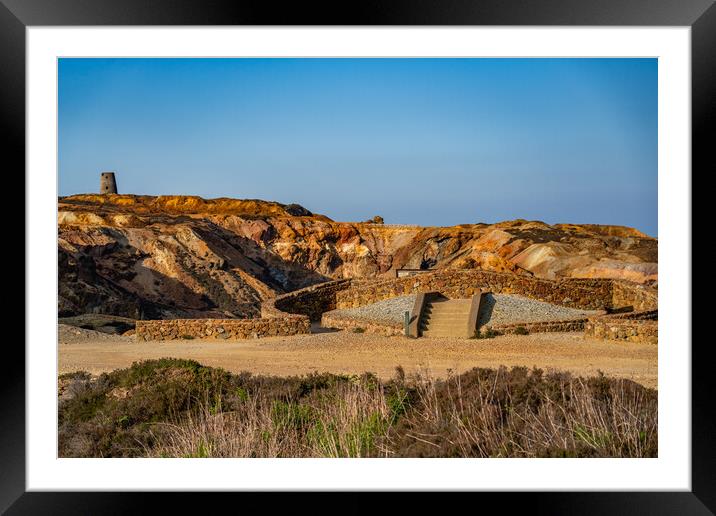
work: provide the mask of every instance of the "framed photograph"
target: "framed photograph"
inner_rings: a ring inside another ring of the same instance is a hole
[[[4,401],[0,507],[11,515],[33,512],[134,512],[144,505],[138,491],[422,491],[527,492],[514,500],[551,511],[712,514],[716,505],[708,347],[692,346],[691,171],[704,167],[713,138],[716,10],[710,1],[605,3],[597,11],[587,2],[456,2],[415,6],[364,5],[351,17],[304,6],[277,13],[251,3],[209,7],[200,3],[0,1],[2,104],[8,148],[26,181],[26,347],[3,377]]]

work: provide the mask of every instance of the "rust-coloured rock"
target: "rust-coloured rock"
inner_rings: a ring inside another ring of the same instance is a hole
[[[609,278],[655,283],[657,279],[657,240],[628,227],[560,224],[550,225],[536,221],[517,220],[492,224],[468,224],[450,227],[428,227],[342,222],[279,203],[256,200],[204,199],[194,196],[142,196],[112,195],[79,195],[59,198],[58,224],[59,280],[59,307],[62,316],[93,312],[137,318],[204,317],[219,318],[258,317],[262,302],[280,294],[334,279],[391,277],[399,268],[476,269],[549,279],[574,278]],[[413,290],[405,286],[398,292]]]

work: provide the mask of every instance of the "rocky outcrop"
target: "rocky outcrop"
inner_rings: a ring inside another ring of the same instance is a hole
[[[78,195],[58,199],[59,309],[62,316],[96,312],[142,319],[228,317],[258,317],[262,300],[333,279],[390,277],[398,268],[479,269],[550,279],[573,278],[612,278],[654,283],[657,278],[657,240],[625,226],[549,225],[541,222],[521,220],[500,223],[436,227],[337,222],[299,206],[257,200],[209,199],[187,196]]]

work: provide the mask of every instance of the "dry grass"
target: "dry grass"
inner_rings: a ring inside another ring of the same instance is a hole
[[[553,375],[547,380],[558,383],[536,393],[535,399],[520,399],[519,393],[500,385],[510,373],[503,369],[489,376],[477,375],[475,381],[477,388],[463,389],[463,379],[460,375],[440,385],[428,377],[417,378],[419,406],[406,420],[406,437],[428,446],[409,446],[410,455],[444,455],[489,457],[588,456],[629,457],[645,457],[656,453],[658,424],[655,397],[643,389],[635,388],[631,382],[597,377],[590,381],[565,375]],[[532,371],[531,375],[542,376],[539,372]]]
[[[406,376],[400,367],[391,381],[381,381],[371,373],[359,376],[315,375],[283,378],[234,375],[189,361],[164,360],[143,363],[93,379],[81,374],[65,377],[71,388],[60,403],[60,456],[235,457],[653,457],[658,453],[657,392],[630,381],[599,376],[584,379],[565,373],[544,374],[541,370],[521,368],[476,369],[441,380],[423,372]]]
[[[145,448],[146,455],[157,457],[357,457],[370,456],[376,451],[375,436],[386,431],[389,413],[382,387],[368,388],[358,382],[337,386],[334,391],[313,396],[310,402],[299,404],[272,399],[260,392],[245,398],[238,410],[220,412],[207,400],[200,404],[197,411],[191,412],[171,423],[159,423],[155,428],[156,445],[152,448]]]

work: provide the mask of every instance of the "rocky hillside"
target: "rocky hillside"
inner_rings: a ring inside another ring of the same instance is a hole
[[[59,198],[58,223],[59,281],[59,314],[65,316],[94,312],[137,318],[255,316],[261,300],[280,293],[335,278],[388,276],[397,268],[479,268],[533,275],[546,278],[571,277],[621,278],[639,282],[657,281],[657,240],[628,227],[566,224],[551,225],[527,220],[445,227],[427,227],[337,222],[299,206],[256,200],[206,199],[190,196],[78,195]]]

